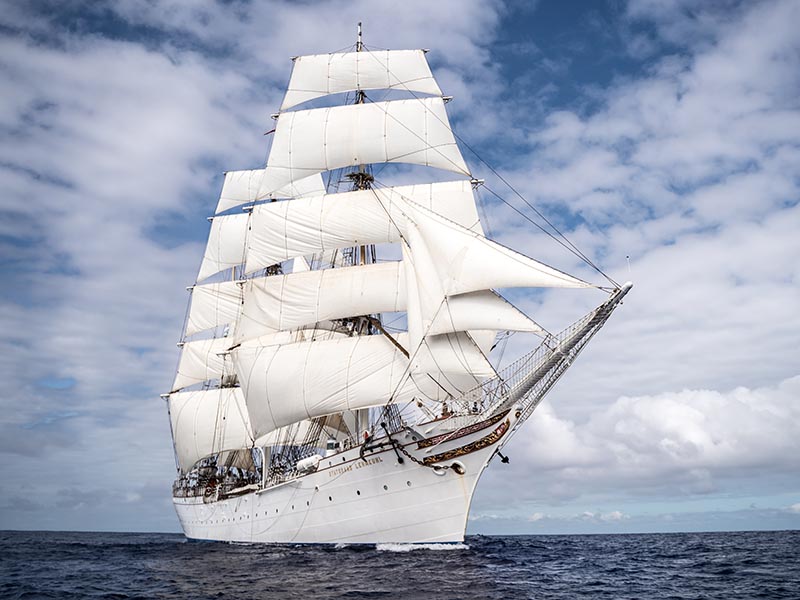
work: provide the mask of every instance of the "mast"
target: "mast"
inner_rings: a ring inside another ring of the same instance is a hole
[[[357,173],[358,177],[354,182],[355,186],[354,189],[358,190],[369,189],[372,180],[371,176],[368,180],[364,165],[359,165]],[[356,48],[357,52],[363,52],[362,31],[362,23],[359,21]],[[363,266],[366,262],[366,246],[362,245],[359,248],[359,264]],[[356,93],[356,104],[363,104],[365,101],[365,93],[362,89],[358,89]]]
[[[369,189],[374,179],[363,164],[359,164],[357,170],[348,174],[347,177],[353,181],[353,190],[362,190]],[[359,53],[363,51],[362,32],[362,22],[358,23],[356,50]],[[354,104],[359,105],[364,104],[366,100],[366,95],[363,89],[359,87],[356,91],[355,101]],[[366,246],[360,246],[360,257],[359,264],[366,264]]]
[[[370,188],[374,178],[365,168],[364,164],[358,164],[358,170],[347,175],[353,181],[353,190],[365,190]],[[369,428],[370,422],[370,409],[363,409],[354,412],[356,435],[362,430]],[[380,318],[373,318],[371,314],[358,319],[356,327],[359,333],[363,330],[366,323],[367,333],[370,333],[373,326],[380,331],[385,333],[380,323]],[[365,265],[367,257],[367,248],[364,244],[357,247],[358,265]],[[356,53],[363,52],[362,29],[362,23],[358,21],[357,32]],[[364,90],[360,88],[356,90],[355,105],[365,104],[366,96]],[[402,349],[396,341],[387,334],[387,338]],[[374,259],[374,244],[372,254]]]
[[[367,167],[363,164],[359,164],[356,171],[347,174],[347,176],[353,183],[353,191],[366,190],[371,188],[374,178]],[[367,255],[368,253],[366,245],[359,245],[356,250],[358,257],[358,265],[365,265],[367,262]],[[356,53],[363,52],[362,29],[362,23],[358,21],[357,32]],[[366,95],[363,89],[359,87],[356,91],[355,100],[354,104],[359,105],[366,103]],[[358,330],[362,331],[366,322],[368,330],[373,319],[366,318],[366,321],[362,319],[358,325]],[[374,245],[370,245],[370,254],[374,263]]]

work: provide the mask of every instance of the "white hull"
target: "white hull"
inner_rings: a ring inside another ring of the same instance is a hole
[[[388,445],[359,457],[359,447],[324,458],[315,472],[272,487],[213,502],[201,497],[173,498],[177,513],[186,536],[193,539],[245,542],[296,543],[363,543],[458,542],[463,540],[472,497],[480,476],[493,455],[507,440],[507,436],[517,417],[513,412],[494,422],[487,422],[479,430],[426,447],[413,440],[410,432],[392,435],[417,460],[442,458],[429,464],[457,467],[438,471],[403,457],[401,464],[394,449]],[[428,432],[428,439],[441,434],[443,423]]]

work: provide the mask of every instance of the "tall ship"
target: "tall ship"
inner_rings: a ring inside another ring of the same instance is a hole
[[[178,472],[173,488],[173,503],[186,536],[193,539],[283,543],[362,543],[459,542],[464,538],[471,501],[482,472],[494,460],[507,460],[500,452],[629,291],[631,284],[594,285],[488,239],[476,203],[476,190],[485,183],[472,175],[448,121],[444,96],[427,63],[425,50],[371,50],[362,45],[360,27],[357,44],[345,52],[296,57],[276,123],[265,167],[226,173],[196,282],[192,287],[173,390],[166,394]],[[522,287],[602,291],[602,303],[556,334],[547,331],[494,290]],[[511,332],[533,332],[531,351],[498,372],[495,341]],[[413,182],[393,186],[380,181],[404,179]]]

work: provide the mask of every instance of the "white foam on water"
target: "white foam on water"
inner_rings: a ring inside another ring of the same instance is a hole
[[[469,549],[469,545],[462,543],[383,543],[375,545],[378,551],[399,552],[408,552],[416,550],[430,550],[437,551],[462,550]]]

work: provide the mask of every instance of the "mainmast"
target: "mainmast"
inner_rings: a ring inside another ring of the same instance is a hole
[[[354,320],[354,327],[358,333],[366,332],[368,334],[373,333],[376,329],[387,336],[393,343],[402,349],[396,341],[383,329],[379,314],[377,319],[371,315],[366,315]],[[357,170],[345,175],[353,182],[353,191],[370,189],[374,180],[370,167],[359,164]],[[359,430],[370,428],[370,409],[364,409],[353,412],[356,434]],[[361,245],[356,248],[359,265],[365,265],[367,261],[367,245]],[[362,23],[358,21],[357,30],[356,53],[363,52]],[[359,86],[355,94],[355,104],[360,105],[366,103],[366,94]],[[375,261],[375,245],[370,245],[370,255],[373,263]]]
[[[353,191],[371,189],[374,178],[369,167],[363,164],[359,164],[356,171],[347,174],[346,177],[353,182]],[[368,251],[367,245],[359,245],[356,250],[358,257],[358,265],[364,265],[367,263]],[[357,33],[356,52],[362,52],[364,48],[362,38],[362,23],[358,21]],[[356,91],[355,100],[355,104],[359,105],[366,103],[366,95],[363,89],[359,87]],[[370,245],[369,252],[372,262],[375,262],[375,254],[374,245]],[[363,322],[359,324],[358,330],[363,329]],[[375,320],[367,318],[367,324]]]

